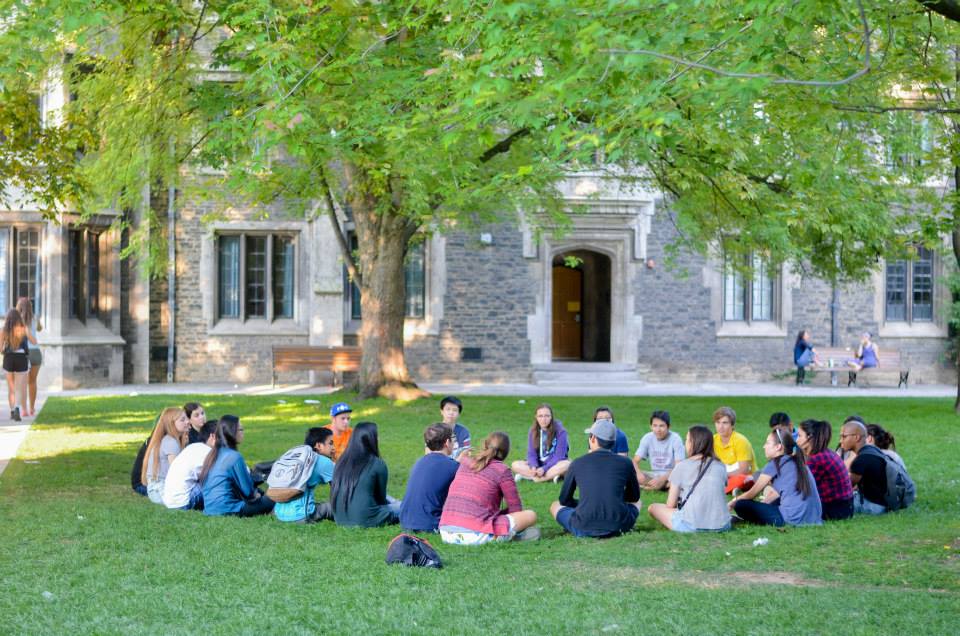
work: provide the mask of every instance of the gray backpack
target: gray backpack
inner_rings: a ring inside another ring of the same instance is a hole
[[[879,449],[873,446],[868,445],[863,447],[860,452],[878,456],[884,459],[887,487],[884,497],[886,506],[888,511],[895,511],[909,507],[916,499],[916,487],[914,482],[901,464],[888,456]]]
[[[290,449],[274,462],[267,480],[268,488],[266,495],[276,502],[287,502],[300,496],[305,492],[307,483],[311,477],[317,456],[311,447],[302,445]]]

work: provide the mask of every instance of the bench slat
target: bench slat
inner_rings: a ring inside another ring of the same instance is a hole
[[[362,354],[362,350],[358,347],[330,347],[308,346],[292,346],[287,345],[273,347],[273,379],[276,386],[277,372],[282,371],[305,370],[329,370],[333,372],[355,371],[359,370]]]

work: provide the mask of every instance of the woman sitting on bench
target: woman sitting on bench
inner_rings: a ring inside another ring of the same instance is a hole
[[[868,368],[876,368],[878,364],[879,349],[871,340],[872,336],[870,332],[864,332],[861,337],[861,341],[856,353],[856,358],[846,362],[854,369],[849,373],[848,382],[848,386],[856,382],[857,371],[858,372]]]

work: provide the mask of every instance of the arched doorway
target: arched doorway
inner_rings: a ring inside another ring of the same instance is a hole
[[[611,259],[606,255],[587,250],[574,250],[557,254],[552,260],[552,359],[556,361],[610,362],[611,308]]]

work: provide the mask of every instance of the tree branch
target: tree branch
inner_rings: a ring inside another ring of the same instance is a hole
[[[507,152],[515,141],[527,136],[531,133],[530,128],[522,128],[512,133],[485,151],[480,157],[480,162],[485,163],[493,158],[497,155]]]
[[[871,35],[862,2],[858,0],[859,13],[863,27],[864,55],[863,67],[843,79],[831,81],[821,80],[802,80],[782,77],[767,73],[749,73],[728,71],[709,65],[656,51],[645,49],[600,49],[599,52],[620,55],[645,55],[669,61],[690,68],[698,68],[720,76],[745,79],[769,79],[772,84],[824,87],[833,87],[848,84],[865,75],[872,69],[871,54]]]
[[[939,14],[948,19],[953,21],[960,22],[960,3],[956,0],[916,0],[923,6],[929,10]]]
[[[336,209],[331,187],[327,178],[325,171],[322,166],[318,168],[319,172],[328,214],[339,246],[344,257],[345,266],[352,281],[359,287],[362,285],[362,277],[360,272],[356,265],[352,252],[341,227],[336,213]],[[320,203],[318,202],[311,211],[310,217],[312,217]]]
[[[848,105],[832,102],[831,105],[835,110],[851,112],[857,112],[877,114],[881,114],[891,112],[906,111],[942,114],[956,114],[960,113],[960,108],[948,108],[936,106],[897,106],[865,105]]]

